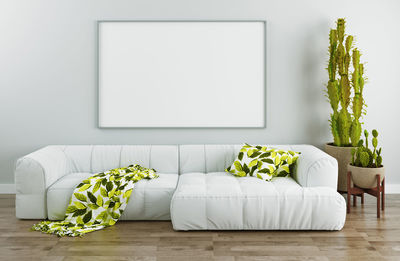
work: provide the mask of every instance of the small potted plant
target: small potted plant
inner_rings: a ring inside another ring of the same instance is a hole
[[[382,155],[381,157],[382,148],[377,149],[378,141],[378,132],[374,129],[372,132],[373,137],[372,140],[373,152],[368,146],[368,138],[369,134],[367,130],[364,131],[365,141],[365,147],[362,139],[356,148],[353,148],[351,152],[352,156],[352,160],[348,167],[348,171],[350,171],[353,182],[357,187],[368,189],[377,187],[377,179],[376,177],[379,173],[381,182],[384,178],[385,174],[384,168],[382,164]]]

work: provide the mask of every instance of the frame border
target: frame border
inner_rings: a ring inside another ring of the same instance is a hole
[[[267,55],[268,51],[267,46],[267,20],[252,19],[246,20],[247,19],[243,20],[96,20],[96,49],[96,61],[97,67],[96,65],[97,107],[97,127],[100,129],[266,129],[267,127],[267,74],[268,70],[267,61]],[[113,126],[111,127],[101,126],[100,121],[100,83],[99,79],[100,73],[100,24],[109,22],[115,23],[132,22],[169,22],[173,23],[180,22],[252,22],[263,23],[264,29],[264,67],[263,72],[264,70],[263,107],[263,126],[259,127],[216,127],[187,127],[183,126],[179,127],[175,127],[159,126],[161,127],[147,126],[134,127],[128,126]]]

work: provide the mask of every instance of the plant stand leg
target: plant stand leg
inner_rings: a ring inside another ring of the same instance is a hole
[[[347,213],[350,213],[350,208],[351,192],[351,186],[350,182],[351,178],[351,174],[350,170],[347,174]]]
[[[364,193],[362,193],[361,196],[361,203],[363,206],[364,202]]]
[[[380,176],[379,174],[375,177],[377,177],[377,218],[380,218],[380,211],[381,205],[380,207],[381,200],[380,195],[381,197],[381,189]]]
[[[353,195],[353,206],[356,207],[357,203],[357,195]]]
[[[381,207],[382,211],[384,211],[385,205],[385,179],[383,179],[382,184],[382,200],[381,198],[382,204],[381,202],[382,206]]]

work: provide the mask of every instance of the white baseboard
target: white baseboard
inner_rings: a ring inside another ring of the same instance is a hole
[[[15,184],[0,184],[0,194],[15,194]],[[386,184],[386,194],[400,194],[400,184]]]
[[[0,184],[0,194],[15,194],[15,184]]]
[[[388,194],[400,194],[400,184],[385,184],[385,193]]]

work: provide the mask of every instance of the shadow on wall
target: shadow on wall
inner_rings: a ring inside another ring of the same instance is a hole
[[[307,128],[305,142],[317,145],[322,148],[323,144],[316,144],[316,141],[321,140],[328,142],[330,141],[329,117],[330,111],[330,107],[325,96],[326,83],[327,79],[327,73],[326,69],[328,56],[327,58],[328,37],[329,29],[332,25],[330,21],[317,23],[307,31],[309,33],[304,35],[304,41],[308,43],[302,53],[304,53],[302,70],[303,74],[304,97],[302,97],[306,102],[307,108],[304,110],[309,113],[308,117],[304,117],[305,122],[304,123]]]

